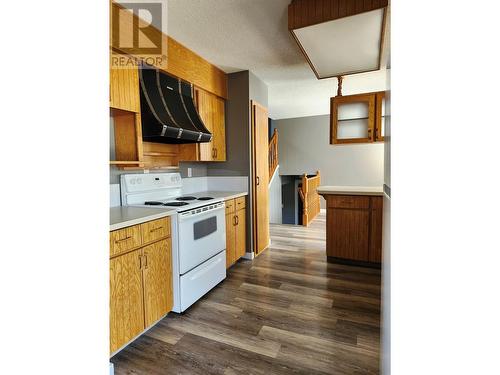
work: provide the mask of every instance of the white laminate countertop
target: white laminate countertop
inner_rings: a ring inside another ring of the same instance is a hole
[[[380,196],[384,196],[383,187],[381,186],[320,186],[316,189],[318,193],[328,195],[326,194],[337,195],[361,195]]]
[[[162,218],[168,216],[176,215],[175,209],[169,209],[149,208],[137,207],[119,206],[110,208],[110,231],[112,231],[127,227]]]
[[[217,199],[220,198],[227,200],[236,198],[248,195],[248,192],[238,191],[204,191],[202,192],[197,192],[196,194],[212,197]]]

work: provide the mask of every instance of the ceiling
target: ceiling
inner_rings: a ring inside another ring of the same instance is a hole
[[[288,30],[288,6],[291,0],[168,0],[168,20],[166,33],[226,72],[230,73],[245,70],[249,70],[266,83],[269,89],[269,116],[274,119],[297,117],[329,113],[329,97],[336,93],[336,79],[327,79],[318,81]],[[380,75],[380,71],[366,74]]]

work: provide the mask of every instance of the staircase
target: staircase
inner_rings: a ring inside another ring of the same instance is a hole
[[[321,179],[320,175],[320,171],[317,171],[315,176],[309,176],[305,173],[302,177],[302,182],[299,188],[299,193],[302,203],[302,225],[308,226],[311,222],[320,212],[320,197],[318,193],[317,194],[317,189],[320,185]]]
[[[274,132],[269,142],[268,162],[269,166],[269,181],[270,183],[278,165],[278,133],[277,129],[274,129]]]

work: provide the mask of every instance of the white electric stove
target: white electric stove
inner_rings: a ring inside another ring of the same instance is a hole
[[[226,251],[225,204],[222,198],[215,198],[201,194],[182,195],[182,180],[179,173],[157,173],[147,174],[122,175],[120,179],[122,206],[154,207],[164,209],[172,209],[177,212],[172,221],[172,248],[174,303],[173,311],[180,313],[184,311],[226,277]]]

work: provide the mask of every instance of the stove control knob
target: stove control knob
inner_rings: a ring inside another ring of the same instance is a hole
[[[137,179],[137,184],[142,184],[142,179],[140,178]]]
[[[135,179],[131,179],[130,182],[131,185],[135,185],[136,180]]]

